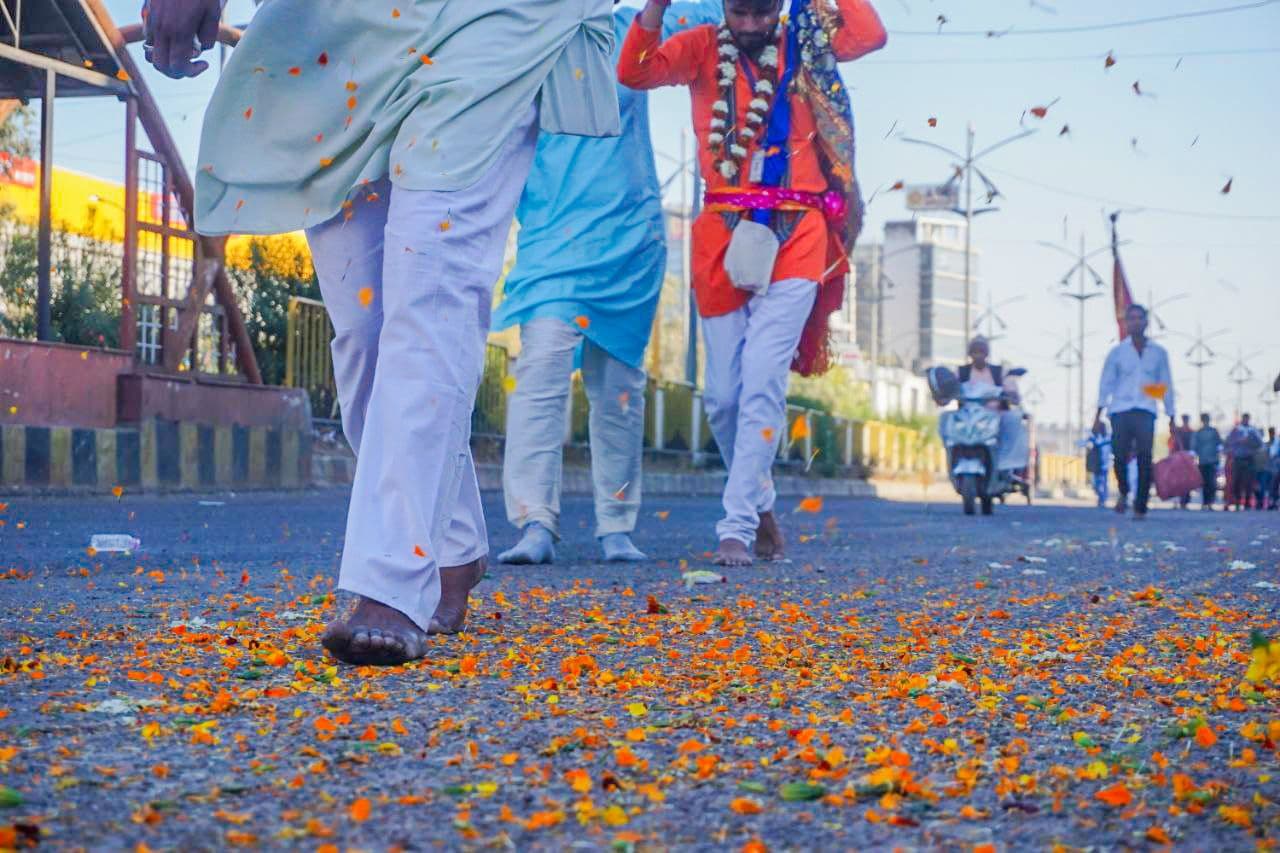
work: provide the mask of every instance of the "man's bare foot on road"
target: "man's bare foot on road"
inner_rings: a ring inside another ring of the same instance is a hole
[[[785,540],[779,524],[774,513],[770,511],[760,513],[755,546],[755,555],[767,561],[776,561],[785,559]]]
[[[441,567],[441,597],[436,612],[431,619],[428,634],[456,634],[464,627],[467,614],[469,592],[483,579],[487,569],[487,560],[482,557],[474,561],[459,566]]]
[[[426,649],[426,635],[409,617],[392,607],[362,596],[350,615],[329,625],[322,636],[322,645],[340,661],[353,665],[398,666],[424,656]]]
[[[727,538],[721,540],[717,551],[713,559],[714,564],[724,566],[748,566],[752,564],[753,560],[745,544],[735,539]]]

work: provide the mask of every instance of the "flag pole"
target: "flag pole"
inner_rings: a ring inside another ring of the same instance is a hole
[[[1113,309],[1118,329],[1118,337],[1122,342],[1127,336],[1124,320],[1124,312],[1133,301],[1127,278],[1118,253],[1119,245],[1117,227],[1117,222],[1120,211],[1111,212],[1109,216],[1111,224],[1111,247],[1113,258]]]

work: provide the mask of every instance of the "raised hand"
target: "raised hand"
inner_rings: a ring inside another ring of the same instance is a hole
[[[208,68],[208,62],[196,60],[203,51],[211,49],[216,43],[223,0],[145,0],[142,12],[144,31],[144,52],[147,59],[164,75],[177,79],[197,76]]]

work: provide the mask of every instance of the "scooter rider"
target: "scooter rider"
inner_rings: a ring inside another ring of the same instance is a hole
[[[1002,389],[1007,397],[1015,406],[1019,400],[1016,377],[1006,376],[1002,365],[989,363],[990,345],[988,339],[983,336],[976,336],[970,341],[968,349],[969,363],[959,366],[957,373],[957,378],[961,384],[972,382],[989,384]]]
[[[1017,470],[1026,468],[1029,463],[1029,445],[1025,425],[1019,408],[1020,398],[1017,385],[1017,376],[1007,373],[1002,365],[989,363],[990,343],[984,336],[976,336],[971,341],[968,348],[970,362],[959,367],[957,377],[961,384],[986,384],[1002,389],[1003,399],[992,399],[987,406],[1001,411],[998,460],[997,467],[1002,470]]]

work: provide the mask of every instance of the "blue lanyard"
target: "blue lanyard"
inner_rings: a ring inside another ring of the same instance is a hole
[[[761,185],[774,187],[781,186],[788,167],[788,145],[791,129],[792,110],[789,95],[790,85],[800,58],[800,45],[795,23],[808,4],[808,0],[792,0],[789,20],[786,30],[786,61],[778,82],[774,98],[774,106],[768,118],[768,124],[764,138],[760,141],[758,150],[765,153]],[[752,212],[752,219],[762,224],[768,224],[770,211],[758,210]],[[752,87],[754,93],[754,81]]]

